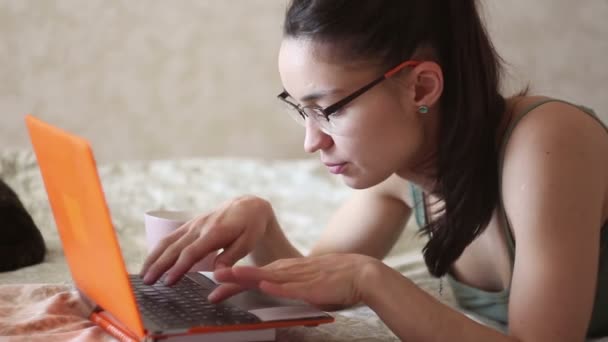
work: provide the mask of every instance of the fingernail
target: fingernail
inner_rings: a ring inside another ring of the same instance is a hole
[[[146,284],[150,284],[152,279],[152,278],[151,274],[147,273],[148,274],[145,274],[143,278],[143,282]]]
[[[171,275],[167,274],[163,281],[164,285],[168,286],[172,284],[174,280],[174,277]]]
[[[217,300],[217,296],[216,292],[211,292],[208,296],[208,301],[213,303],[214,302]]]

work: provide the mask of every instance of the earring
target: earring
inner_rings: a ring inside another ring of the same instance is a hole
[[[420,105],[418,109],[418,113],[423,114],[427,114],[429,111],[429,107],[425,105]]]

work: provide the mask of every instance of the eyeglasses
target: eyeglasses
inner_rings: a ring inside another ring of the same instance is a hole
[[[327,134],[334,134],[339,135],[348,133],[348,126],[345,122],[342,115],[337,115],[337,112],[345,106],[378,84],[394,75],[406,67],[414,67],[423,62],[408,60],[391,69],[376,79],[365,85],[346,97],[331,105],[324,108],[314,105],[304,106],[295,103],[289,100],[290,95],[285,90],[277,96],[282,102],[286,104],[288,112],[300,125],[305,126],[307,117],[312,118],[318,125],[321,130]]]

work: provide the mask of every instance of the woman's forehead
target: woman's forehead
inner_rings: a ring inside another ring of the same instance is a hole
[[[376,72],[375,68],[370,63],[346,61],[342,62],[333,56],[327,44],[316,43],[305,39],[284,39],[281,45],[279,53],[279,70],[281,79],[285,88],[291,95],[304,96],[307,92],[332,89],[344,87],[348,89],[350,85],[368,81]]]
[[[368,59],[362,58],[356,58],[344,51],[345,46],[342,46],[324,42],[318,42],[310,39],[302,38],[285,38],[281,44],[279,52],[279,65],[282,61],[296,65],[304,66],[306,64],[312,64],[316,65],[323,64],[329,65],[338,69],[342,69],[347,72],[357,71],[363,69],[373,68],[379,66]]]
[[[279,52],[279,69],[288,69],[327,68],[333,68],[338,69],[341,63],[332,59],[328,58],[328,48],[323,44],[316,43],[306,39],[285,39],[282,43]]]

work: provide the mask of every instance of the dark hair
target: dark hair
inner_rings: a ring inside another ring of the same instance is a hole
[[[500,93],[501,60],[489,39],[478,12],[475,0],[292,0],[288,7],[284,24],[284,37],[310,39],[316,42],[328,43],[353,60],[378,61],[387,69],[412,57],[418,47],[430,47],[435,55],[435,61],[441,66],[444,77],[444,90],[439,102],[442,109],[437,156],[437,182],[434,191],[444,202],[440,216],[421,229],[430,238],[423,250],[425,261],[431,274],[438,276],[444,275],[462,252],[486,227],[498,202],[498,127],[505,110],[505,99]]]

